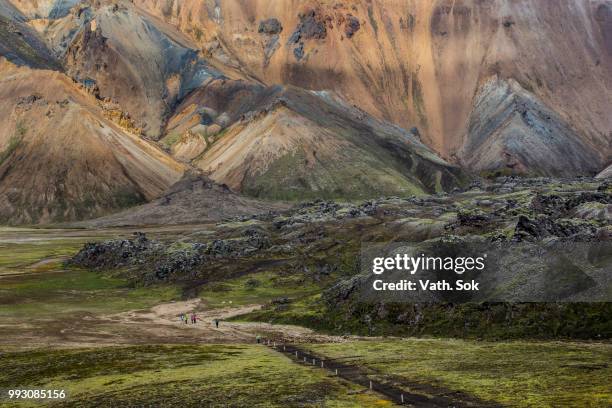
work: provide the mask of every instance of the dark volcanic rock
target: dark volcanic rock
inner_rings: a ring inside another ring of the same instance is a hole
[[[79,266],[92,268],[111,267],[118,267],[130,264],[138,257],[145,253],[151,254],[162,247],[159,242],[148,239],[144,233],[135,232],[134,238],[125,240],[113,240],[101,243],[87,243],[68,263]]]
[[[296,29],[291,36],[289,40],[289,44],[298,44],[301,40],[318,39],[325,39],[327,35],[327,29],[324,21],[318,13],[314,10],[310,10],[305,13],[299,15],[300,21]]]
[[[302,59],[304,55],[304,43],[300,43],[294,50],[293,52],[295,57],[298,61]]]
[[[457,216],[458,221],[461,226],[482,226],[490,221],[490,216],[484,213],[476,212],[459,212]]]
[[[345,34],[348,38],[352,38],[355,33],[361,28],[361,25],[358,19],[358,18],[348,14],[345,29]]]
[[[536,212],[552,216],[561,216],[566,214],[566,213],[584,203],[593,202],[605,204],[612,204],[612,194],[597,191],[599,192],[585,192],[575,195],[563,197],[557,194],[553,194],[543,195],[539,194],[532,200],[531,207]]]
[[[158,241],[150,240],[142,233],[135,233],[134,238],[125,240],[113,240],[100,243],[88,243],[70,260],[68,264],[94,269],[107,268],[136,267],[141,270],[144,282],[149,283],[160,280],[166,281],[175,278],[179,279],[193,275],[204,266],[212,262],[230,262],[235,259],[251,256],[270,247],[270,238],[265,232],[251,227],[244,233],[242,237],[230,239],[216,239],[207,243],[200,243],[182,244],[180,249]]]
[[[282,25],[279,20],[275,18],[271,18],[266,20],[261,21],[257,32],[264,34],[273,35],[281,33],[283,29]]]
[[[539,216],[532,219],[525,216],[520,216],[515,229],[514,240],[518,241],[540,239],[552,236],[563,238],[573,237],[580,241],[587,240],[595,235],[597,230],[594,226],[588,223],[576,220],[566,219],[557,220],[547,216]]]
[[[323,292],[323,298],[327,304],[334,307],[350,298],[355,293],[359,292],[368,282],[368,276],[357,275],[347,279],[338,281],[335,285]]]

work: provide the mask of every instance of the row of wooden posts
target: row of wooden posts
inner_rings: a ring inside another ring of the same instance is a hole
[[[272,346],[275,350],[277,347],[277,343],[274,341],[271,342],[268,338],[267,342],[267,346]],[[369,380],[369,389],[372,390],[374,389],[372,380]],[[296,360],[299,359],[299,351],[296,350],[295,353]],[[325,368],[324,362],[321,358],[320,365],[321,368]],[[312,365],[315,366],[316,364],[316,359],[312,357]],[[308,359],[304,355],[303,360],[304,363],[308,363]],[[404,394],[401,394],[401,403],[404,403]],[[282,348],[284,352],[286,351],[286,347],[283,343]],[[338,374],[338,370],[336,367],[335,372],[336,377]]]

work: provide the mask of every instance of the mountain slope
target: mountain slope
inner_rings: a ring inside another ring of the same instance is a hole
[[[124,115],[134,121],[134,126],[151,138],[158,138],[165,121],[176,102],[209,78],[221,75],[206,64],[188,38],[173,28],[141,11],[135,9],[130,1],[12,1],[29,30],[37,33],[61,62],[68,75],[76,80],[94,88],[100,98],[110,100],[120,105]]]
[[[26,24],[26,17],[21,14],[13,5],[5,0],[0,0],[0,55],[17,64],[40,68],[58,69],[61,65],[55,59],[45,43],[30,26]]]
[[[347,105],[331,94],[307,92],[295,87],[266,87],[241,81],[217,80],[209,83],[192,94],[177,108],[177,113],[169,122],[170,135],[185,132],[191,137],[177,139],[173,151],[179,151],[184,143],[196,144],[190,140],[199,138],[201,152],[191,162],[209,174],[212,179],[253,196],[277,199],[291,199],[315,197],[367,197],[398,194],[403,195],[448,190],[463,183],[464,177],[460,170],[440,159],[411,133],[374,118],[357,108]]]
[[[599,173],[596,177],[599,178],[603,179],[608,178],[612,178],[612,164],[605,169]]]
[[[94,80],[102,98],[110,98],[118,102],[138,124],[149,137],[158,138],[165,119],[176,102],[207,79],[217,74],[207,69],[206,65],[198,56],[196,51],[181,43],[145,16],[138,14],[128,5],[122,7],[112,4],[92,10],[91,21],[85,24],[66,52],[64,60],[70,75],[81,80],[90,79]]]
[[[479,171],[510,171],[535,175],[570,177],[585,172],[594,176],[600,168],[592,159],[595,155],[593,148],[585,144],[574,129],[513,80],[505,81],[498,78],[491,78],[479,91],[469,123],[466,143],[459,155],[464,164],[471,169]]]
[[[105,113],[94,98],[78,88],[74,82],[59,72],[18,67],[4,60],[0,60],[0,133],[0,223],[44,223],[89,218],[155,198],[181,177],[184,167],[173,160],[160,150],[139,138],[126,132],[116,124],[105,118]]]
[[[81,2],[78,0],[10,0],[13,6],[23,15],[30,19],[47,18],[59,18],[68,14],[71,8]]]
[[[384,0],[331,2],[321,0],[267,1],[220,0],[216,1],[136,0],[136,4],[179,28],[204,47],[211,57],[223,64],[239,67],[247,75],[255,77],[268,84],[290,84],[314,90],[332,90],[371,114],[407,128],[418,126],[424,142],[446,158],[452,159],[470,139],[469,122],[478,89],[493,74],[504,80],[514,80],[574,128],[574,136],[593,148],[588,160],[602,166],[611,152],[612,116],[606,108],[612,104],[612,0],[562,0],[553,7],[546,1],[514,0],[449,0],[415,1]],[[579,167],[579,174],[589,174],[591,167]]]

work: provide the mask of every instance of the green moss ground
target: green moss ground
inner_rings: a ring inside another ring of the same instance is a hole
[[[40,270],[56,268],[62,263],[62,259],[72,255],[82,247],[83,241],[80,239],[61,239],[59,240],[36,242],[34,241],[26,244],[9,242],[10,243],[0,243],[0,275],[11,273],[30,272],[33,270]],[[50,260],[50,264],[43,268],[43,264],[35,265],[37,263],[44,260]]]
[[[263,304],[279,298],[287,298],[291,299],[298,298],[320,292],[320,288],[310,282],[305,281],[303,277],[294,275],[282,276],[272,272],[263,272],[242,277],[222,282],[212,283],[205,286],[198,295],[210,307],[224,307],[232,305],[236,306],[254,304]]]
[[[375,394],[355,392],[358,388],[319,369],[295,364],[282,355],[262,346],[242,345],[160,346],[107,347],[106,348],[5,353],[0,361],[0,388],[20,387],[54,389],[66,389],[68,400],[48,404],[56,407],[163,406],[200,407],[204,406],[227,407],[361,407],[392,406],[389,402],[382,400]],[[36,403],[18,405],[5,401],[2,407],[27,406],[41,406]]]
[[[156,304],[180,298],[180,292],[178,288],[173,286],[157,286],[142,288],[130,288],[127,281],[119,278],[108,277],[101,273],[82,270],[62,270],[12,277],[5,277],[0,282],[0,318],[7,319],[28,320],[67,317],[76,313],[113,313],[150,307]]]
[[[59,319],[80,313],[105,314],[150,307],[159,303],[180,298],[180,291],[176,286],[162,285],[143,288],[132,288],[127,280],[114,274],[64,267],[64,260],[77,252],[90,237],[84,236],[66,237],[42,230],[18,230],[6,228],[0,231],[0,318],[4,323],[11,322]]]
[[[318,354],[333,358],[353,356],[350,362],[367,368],[377,377],[416,383],[430,384],[454,390],[462,391],[488,401],[492,401],[513,407],[597,407],[612,406],[612,391],[610,384],[612,369],[609,365],[612,360],[612,345],[592,343],[534,342],[480,342],[456,340],[421,339],[352,342],[351,343],[310,345],[309,348]]]

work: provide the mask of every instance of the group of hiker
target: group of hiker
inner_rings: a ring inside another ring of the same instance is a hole
[[[179,316],[180,321],[184,323],[185,324],[196,324],[198,320],[202,320],[197,317],[197,316],[195,312],[190,312],[192,313],[181,313]],[[214,319],[213,322],[218,329],[219,325],[220,320],[218,319]]]
[[[195,312],[190,312],[192,313],[181,313],[179,316],[180,321],[185,324],[196,324],[198,321],[203,319],[199,319]],[[220,320],[216,318],[212,320],[216,328],[219,328]],[[261,335],[258,334],[256,337],[256,341],[257,345],[262,343],[262,339]]]
[[[195,312],[191,312],[190,314],[188,313],[180,313],[179,317],[182,323],[188,324],[189,322],[192,324],[196,324],[198,320],[198,318]]]

